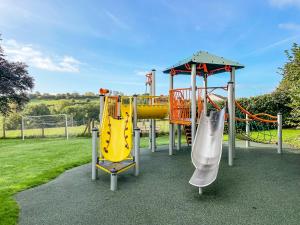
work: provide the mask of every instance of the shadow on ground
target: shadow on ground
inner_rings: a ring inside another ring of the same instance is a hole
[[[225,144],[218,178],[216,182],[204,190],[204,195],[198,196],[198,189],[188,184],[194,169],[190,159],[190,149],[186,147],[172,156],[168,156],[167,147],[159,149],[157,153],[151,153],[147,150],[142,150],[141,173],[139,177],[134,177],[130,172],[120,176],[118,182],[119,189],[116,193],[109,190],[110,182],[108,175],[100,172],[99,180],[91,182],[90,164],[81,166],[68,171],[63,174],[56,179],[44,185],[19,193],[16,198],[21,208],[19,225],[61,224],[86,225],[101,224],[106,225],[125,224],[160,224],[164,225],[171,224],[232,224],[299,224],[300,218],[299,210],[300,194],[300,154],[292,151],[287,151],[282,155],[277,155],[275,146],[257,145],[248,149],[242,148],[237,148],[235,164],[232,168],[227,165],[227,148]]]

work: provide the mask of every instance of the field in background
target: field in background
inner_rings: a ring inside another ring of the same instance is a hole
[[[55,137],[64,137],[65,135],[65,127],[57,127],[53,128],[44,128],[44,135],[46,138]],[[157,120],[156,123],[157,132],[161,134],[165,134],[168,133],[169,127],[169,122],[166,120]],[[82,126],[68,126],[68,130],[69,136],[78,136],[82,135],[86,127],[85,125],[80,125]],[[25,138],[38,137],[42,137],[42,130],[41,128],[37,128],[35,129],[25,129],[24,133],[25,137]],[[6,138],[21,138],[21,130],[6,130]],[[139,122],[138,123],[138,127],[141,128],[142,133],[148,133],[149,129],[149,122],[147,121],[141,121]],[[0,122],[0,137],[3,137],[3,133],[2,122]]]

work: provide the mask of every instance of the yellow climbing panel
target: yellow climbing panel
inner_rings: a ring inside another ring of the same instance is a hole
[[[101,131],[100,135],[101,143],[100,150],[103,158],[112,162],[119,162],[127,159],[131,159],[130,155],[132,147],[132,136],[133,130],[132,132],[133,127],[132,120],[132,98],[126,99],[130,101],[126,104],[125,108],[122,100],[121,105],[121,114],[120,118],[115,118],[111,115],[109,115],[109,104],[108,97],[106,97],[103,114],[102,123],[100,131]]]

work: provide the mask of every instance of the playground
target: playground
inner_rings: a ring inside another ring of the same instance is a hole
[[[51,153],[47,149],[46,139],[38,154],[30,149],[30,141],[23,137],[20,141],[22,146],[28,144],[29,157],[22,154],[16,158],[20,161],[30,158],[38,161],[38,165],[45,165],[39,173],[38,168],[28,164],[25,168],[35,170],[36,180],[12,184],[15,188],[5,189],[7,197],[13,193],[30,187],[34,188],[18,193],[15,197],[21,208],[19,224],[95,224],[99,222],[106,224],[192,224],[201,222],[207,224],[296,224],[300,218],[296,211],[299,198],[297,194],[300,185],[298,175],[300,156],[299,151],[290,149],[284,142],[283,120],[281,111],[276,116],[265,112],[253,113],[235,99],[236,73],[245,67],[241,64],[200,50],[188,58],[182,60],[163,71],[169,81],[169,95],[156,95],[156,70],[153,69],[146,74],[146,87],[149,86],[149,93],[131,96],[111,95],[108,89],[103,88],[99,89],[99,122],[92,130],[92,139],[65,139],[60,142],[68,151],[62,149],[54,143],[49,143],[53,149],[60,148],[60,152]],[[175,77],[184,75],[190,78],[191,87],[174,88]],[[225,81],[223,86],[209,86],[209,77],[221,73]],[[168,122],[167,135],[159,136],[157,127],[160,120]],[[76,166],[80,167],[69,170],[54,180],[39,187],[34,187],[55,177],[65,170]],[[142,127],[148,131],[148,136],[141,136]],[[216,90],[223,92],[223,96],[214,94]],[[6,201],[7,205],[13,204],[10,197]],[[197,77],[203,81],[197,84]],[[65,133],[68,134],[66,121]],[[22,119],[22,134],[24,124]],[[78,166],[90,162],[91,164]]]

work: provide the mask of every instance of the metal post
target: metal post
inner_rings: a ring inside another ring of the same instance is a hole
[[[249,117],[247,113],[246,115],[246,134],[247,138],[246,143],[246,148],[250,147],[250,139],[249,141],[250,135],[250,128]]]
[[[135,128],[134,130],[135,134],[135,139],[134,144],[135,148],[134,149],[135,153],[134,153],[135,169],[135,176],[138,176],[139,175],[140,155],[140,130],[139,128]]]
[[[177,150],[180,150],[181,148],[181,126],[179,123],[177,126],[177,139],[178,137],[177,142]]]
[[[192,147],[193,145],[196,132],[196,97],[196,64],[192,64],[191,67],[191,102],[191,129]]]
[[[199,195],[202,195],[203,194],[203,190],[200,186],[199,188]]]
[[[111,175],[111,181],[110,190],[112,191],[116,191],[117,189],[117,174],[113,173]]]
[[[41,132],[42,130],[42,138],[44,138],[45,137],[44,132],[44,123],[42,123]]]
[[[119,94],[117,102],[117,118],[120,119],[121,115],[121,97]]]
[[[152,131],[151,133],[152,130],[151,129],[152,125],[151,120],[150,118],[148,122],[149,122],[149,130],[148,134],[149,140],[149,148],[151,151],[152,147],[152,142],[151,135]]]
[[[100,94],[99,97],[100,104],[99,113],[99,125],[100,131],[101,131],[102,122],[103,118],[104,102],[105,96],[104,94]],[[101,137],[100,139],[101,132],[100,132],[99,133],[99,158],[102,158],[101,147]]]
[[[149,136],[148,134],[149,138],[149,149],[152,150],[152,137],[151,139],[152,131],[152,121],[153,120],[149,119]],[[152,80],[149,85],[149,95],[152,96]],[[150,97],[149,99],[149,105],[153,104],[152,103],[152,101]]]
[[[232,150],[233,154],[233,158],[237,157],[236,156],[235,139],[236,132],[235,123],[235,67],[233,67],[231,68],[230,77],[230,81],[233,82],[232,95],[233,95],[232,100],[233,98],[233,108],[232,106],[233,114],[233,123],[232,123],[234,136],[233,143],[233,148]]]
[[[68,126],[68,118],[66,113],[65,116],[65,134],[67,141],[69,139]]]
[[[228,117],[229,122],[228,143],[228,162],[229,166],[232,166],[233,164],[233,153],[235,146],[235,125],[234,127],[235,121],[233,120],[235,120],[233,112],[234,101],[233,94],[233,82],[228,82],[228,109],[229,119]]]
[[[133,125],[134,129],[137,128],[137,95],[133,95]]]
[[[203,109],[204,115],[207,115],[208,111],[207,113],[207,74],[205,74],[203,75],[204,83],[203,81],[204,88],[203,103]]]
[[[277,127],[278,131],[278,145],[277,152],[278,154],[282,154],[282,113],[278,113],[277,116],[277,121],[278,125],[277,123],[278,129]]]
[[[21,129],[22,140],[26,139],[25,138],[24,129],[24,118],[22,115]]]
[[[103,115],[104,101],[105,94],[104,96],[104,94],[100,94],[99,97],[100,106],[99,111],[99,117],[100,127],[101,125]]]
[[[2,123],[3,129],[3,138],[6,138],[6,119],[7,118],[3,117],[3,125]]]
[[[151,122],[151,140],[152,138],[151,145],[152,143],[151,148],[152,152],[155,152],[156,148],[156,123],[155,119],[152,119]],[[152,73],[152,87],[151,85],[152,92],[152,96],[155,96],[156,95],[155,78],[155,69],[153,69],[151,73]],[[155,102],[155,98],[152,98],[152,103],[154,106]]]
[[[169,125],[169,155],[173,155],[173,151],[174,135],[174,124],[173,124],[170,122]],[[169,90],[172,90],[173,88],[173,75],[170,74],[169,86]],[[171,106],[169,103],[169,121],[172,121],[171,120]],[[170,100],[172,97],[173,96],[169,96]]]
[[[97,176],[97,168],[96,166],[98,158],[97,144],[98,134],[98,130],[99,132],[98,128],[93,128],[92,131],[92,166],[91,164],[92,168],[92,180],[96,180]]]

